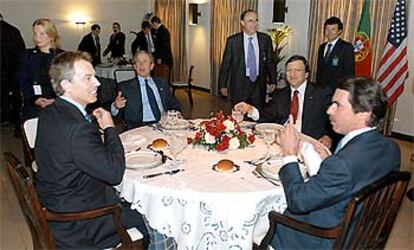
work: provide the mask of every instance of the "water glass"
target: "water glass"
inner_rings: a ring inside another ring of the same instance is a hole
[[[238,110],[234,110],[233,108],[232,113],[231,115],[234,120],[238,123],[242,122],[244,118],[244,116],[242,112]]]
[[[173,161],[171,165],[169,166],[172,168],[174,168],[178,166],[179,162],[177,159],[179,154],[187,147],[187,138],[186,133],[180,132],[176,133],[172,133],[169,139],[169,151],[172,155],[173,157]]]
[[[267,148],[266,155],[266,157],[270,157],[270,145],[275,141],[276,131],[273,129],[265,129],[263,133],[263,139],[266,144]]]

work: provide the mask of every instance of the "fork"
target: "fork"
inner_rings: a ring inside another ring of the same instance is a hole
[[[262,178],[266,180],[270,183],[275,186],[280,186],[280,184],[264,176],[263,174],[256,170],[254,170],[253,169],[252,174],[258,178]]]

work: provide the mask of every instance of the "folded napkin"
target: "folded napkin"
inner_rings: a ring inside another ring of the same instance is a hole
[[[301,153],[305,164],[307,168],[308,175],[311,176],[316,175],[319,170],[322,160],[320,156],[315,150],[312,144],[308,142],[303,142],[302,144]]]

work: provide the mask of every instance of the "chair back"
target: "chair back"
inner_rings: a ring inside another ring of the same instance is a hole
[[[33,249],[54,249],[56,248],[54,239],[49,229],[46,218],[34,187],[32,179],[27,171],[25,166],[12,154],[7,152],[3,155],[5,156],[6,166],[11,178],[12,183],[14,188],[22,211],[31,233],[33,244]]]
[[[155,64],[153,70],[153,76],[160,78],[164,80],[168,83],[172,82],[171,81],[171,73],[169,65],[163,64]]]
[[[193,72],[195,68],[195,67],[194,65],[190,65],[190,67],[188,77],[188,86],[192,86],[192,83],[194,79],[193,78]]]
[[[37,132],[38,119],[37,117],[35,118],[29,119],[23,122],[23,127],[22,131],[26,142],[28,147],[32,149],[34,149]]]
[[[338,231],[338,236],[334,245],[334,249],[383,249],[387,241],[406,191],[411,177],[410,173],[406,172],[392,172],[370,185],[364,188],[354,195],[347,207],[343,221]],[[353,226],[352,234],[348,235]]]
[[[119,84],[120,82],[132,79],[136,77],[136,71],[133,69],[135,68],[128,68],[124,69],[118,69],[114,71],[114,77],[116,84]]]

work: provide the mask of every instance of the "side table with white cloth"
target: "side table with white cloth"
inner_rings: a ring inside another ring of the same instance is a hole
[[[180,158],[185,159],[177,168],[186,170],[171,175],[167,174],[161,175],[154,178],[144,179],[142,176],[170,171],[169,161],[155,168],[143,168],[127,169],[122,183],[117,188],[123,198],[132,204],[131,208],[137,210],[146,217],[151,227],[169,237],[174,237],[179,249],[252,249],[253,239],[258,245],[269,227],[268,214],[271,211],[283,212],[286,208],[286,203],[282,186],[277,183],[272,183],[251,172],[256,168],[244,161],[261,158],[266,151],[266,146],[262,139],[257,138],[255,142],[247,148],[220,153],[189,145],[182,153]],[[121,136],[127,155],[135,152],[148,151],[147,146],[155,139],[162,138],[169,140],[166,132],[154,127],[148,126],[124,132]],[[237,171],[230,173],[221,173],[213,170],[213,166],[222,159],[230,159],[239,167]],[[277,145],[272,144],[272,153],[280,150]],[[134,138],[134,144],[129,143],[128,138]],[[163,152],[169,155],[168,149]]]
[[[106,63],[108,64],[100,64],[95,67],[95,74],[101,85],[99,88],[98,97],[101,104],[112,103],[115,99],[117,94],[116,90],[117,88],[117,84],[115,80],[114,72],[118,70],[122,70],[129,71],[133,72],[134,68],[130,65],[116,65]],[[131,79],[130,75],[125,75],[125,79],[118,79],[118,81],[126,80]]]

